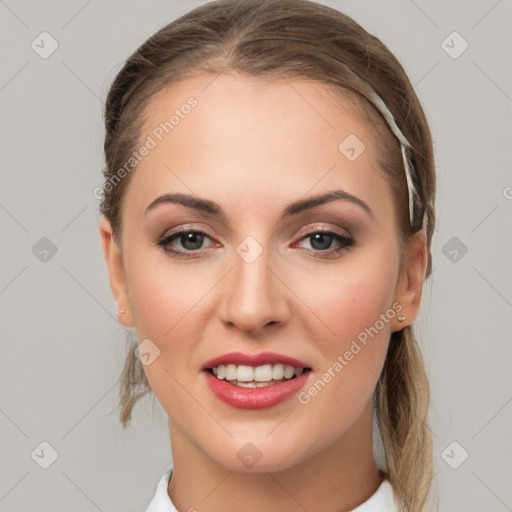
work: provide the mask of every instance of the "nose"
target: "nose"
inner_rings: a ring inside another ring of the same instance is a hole
[[[224,281],[222,291],[222,302],[220,308],[221,320],[227,325],[236,327],[245,333],[258,334],[265,328],[282,324],[288,321],[289,315],[289,308],[287,302],[287,289],[279,275],[279,271],[275,268],[271,268],[271,262],[266,249],[255,261],[249,262],[237,254],[233,255],[234,268],[229,272]]]

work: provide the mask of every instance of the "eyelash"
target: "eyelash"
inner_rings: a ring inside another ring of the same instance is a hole
[[[202,235],[206,237],[211,238],[208,234],[200,230],[185,229],[183,230],[177,231],[160,239],[159,240],[156,245],[161,247],[164,252],[174,257],[184,259],[188,259],[199,253],[196,251],[188,251],[184,252],[175,250],[169,247],[169,244],[183,235],[192,233]],[[330,230],[312,230],[300,238],[299,241],[304,240],[316,234],[322,234],[332,236],[337,241],[342,244],[338,249],[330,250],[318,250],[310,249],[306,251],[316,253],[336,254],[346,249],[355,245],[355,239],[351,238]]]

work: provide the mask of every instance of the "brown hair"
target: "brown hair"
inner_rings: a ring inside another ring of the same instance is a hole
[[[122,200],[132,173],[119,173],[136,148],[140,138],[146,109],[154,94],[198,71],[215,74],[226,71],[264,79],[293,78],[319,82],[353,100],[372,123],[373,130],[380,138],[380,165],[395,198],[396,220],[400,235],[400,260],[402,264],[409,237],[425,225],[428,256],[426,278],[432,273],[431,241],[435,222],[435,173],[431,135],[422,107],[402,66],[386,47],[349,17],[329,7],[305,0],[217,0],[194,9],[156,32],[130,56],[114,80],[107,97],[105,115],[105,185],[100,210],[111,222],[115,240],[121,245]],[[373,401],[387,466],[386,475],[393,486],[401,512],[416,512],[425,510],[432,477],[432,441],[426,419],[429,402],[429,386],[421,354],[411,325],[392,333],[384,367],[374,392]],[[411,145],[410,158],[413,182],[419,195],[414,205],[414,218],[412,227],[409,220],[407,187],[399,143],[382,117],[366,98],[358,80],[340,62],[373,88],[389,108],[398,126]],[[121,377],[120,418],[124,428],[129,423],[135,402],[151,391],[142,366],[134,354],[137,343],[135,339],[128,348],[126,361]]]

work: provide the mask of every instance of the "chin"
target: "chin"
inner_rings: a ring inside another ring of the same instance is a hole
[[[205,451],[214,461],[228,470],[233,472],[254,474],[270,472],[272,473],[286,470],[304,461],[307,457],[306,449],[311,449],[310,443],[304,443],[305,435],[290,435],[287,431],[285,436],[276,436],[272,438],[273,434],[266,437],[260,433],[253,436],[249,434],[244,435],[243,440],[237,436],[228,443],[221,443],[206,447]],[[300,450],[300,446],[304,446],[304,451]]]

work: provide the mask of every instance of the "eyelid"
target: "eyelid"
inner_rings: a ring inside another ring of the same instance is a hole
[[[216,237],[210,233],[208,229],[201,227],[194,226],[190,224],[185,224],[175,229],[167,230],[159,237],[159,241],[160,240],[166,239],[174,235],[191,232],[196,232],[207,236],[215,241]]]
[[[340,236],[346,238],[353,238],[349,230],[345,228],[344,229],[348,234],[343,233],[338,227],[326,226],[320,226],[316,226],[311,228],[307,228],[305,232],[300,235],[300,239],[301,239],[308,235],[314,234],[320,232],[331,232],[335,233]]]

